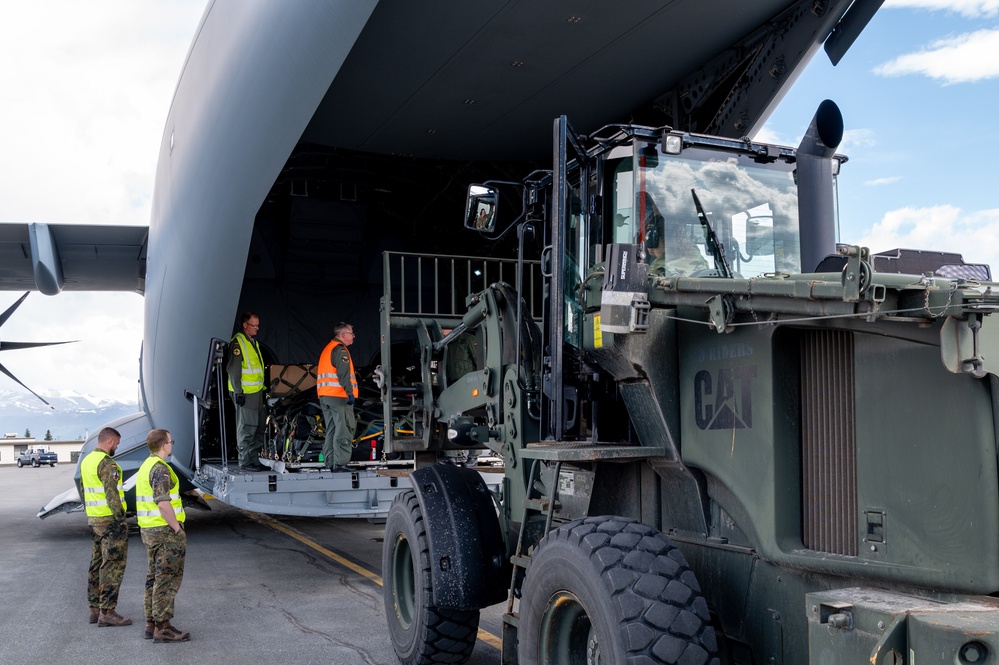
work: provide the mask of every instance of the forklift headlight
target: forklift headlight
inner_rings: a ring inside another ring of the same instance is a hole
[[[677,155],[681,153],[682,149],[682,137],[678,135],[665,135],[663,142],[663,149],[668,154]]]

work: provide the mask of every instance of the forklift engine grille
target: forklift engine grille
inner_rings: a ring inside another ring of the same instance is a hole
[[[857,515],[855,414],[854,401],[854,359],[852,334],[842,331],[808,331],[803,335],[801,347],[801,373],[802,517],[803,545],[812,550],[856,557],[858,546]]]

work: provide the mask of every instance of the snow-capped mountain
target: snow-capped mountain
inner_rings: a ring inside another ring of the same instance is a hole
[[[87,433],[93,433],[112,420],[137,412],[137,403],[123,403],[80,394],[43,395],[50,404],[51,408],[26,391],[0,390],[0,436],[7,433],[16,433],[20,438],[27,431],[40,442],[49,430],[54,440],[82,440]]]

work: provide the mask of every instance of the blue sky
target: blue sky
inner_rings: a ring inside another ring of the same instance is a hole
[[[841,151],[849,156],[840,185],[842,240],[882,250],[900,247],[958,251],[970,261],[991,263],[999,271],[999,174],[993,163],[999,151],[996,104],[999,100],[999,0],[888,0],[837,68],[820,51],[756,138],[796,146],[820,101],[829,97],[840,105],[847,129]],[[0,104],[0,220],[142,225],[148,223],[157,150],[174,87],[206,0],[34,0],[0,5]],[[34,293],[0,331],[0,339],[18,341],[80,339],[79,344],[2,354],[0,361],[31,387],[44,394],[74,392],[134,401],[142,326],[142,299],[138,295],[63,293],[54,300]],[[0,312],[15,301],[19,294],[0,291]],[[0,375],[0,389],[21,390],[17,385]]]
[[[969,262],[989,262],[999,274],[999,181],[999,125],[996,121],[999,101],[999,0],[888,0],[836,68],[820,50],[756,138],[797,145],[819,102],[829,97],[839,105],[844,117],[845,135],[840,151],[851,158],[843,169],[840,185],[841,241],[869,246],[874,252],[899,247],[961,252]]]

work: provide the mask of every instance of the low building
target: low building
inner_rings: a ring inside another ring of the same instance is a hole
[[[42,448],[55,452],[58,456],[58,463],[75,464],[78,460],[80,452],[84,442],[80,440],[68,441],[42,441],[32,438],[23,438],[7,435],[0,439],[0,466],[7,466],[14,465],[19,454],[33,448]]]

